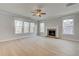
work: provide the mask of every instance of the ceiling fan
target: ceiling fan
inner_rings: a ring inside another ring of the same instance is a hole
[[[37,16],[41,17],[41,16],[46,14],[47,13],[43,12],[41,8],[38,8],[32,12],[33,14],[33,16]]]

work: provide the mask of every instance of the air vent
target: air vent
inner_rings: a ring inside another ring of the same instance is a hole
[[[67,3],[66,5],[67,7],[75,5],[77,3]]]

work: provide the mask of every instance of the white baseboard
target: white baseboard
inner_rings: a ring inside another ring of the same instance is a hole
[[[79,40],[69,39],[63,39],[61,40],[65,40],[72,41],[79,42]]]
[[[26,38],[30,37],[28,36],[21,36],[23,37],[11,38],[0,40],[0,42],[4,42],[14,40]]]
[[[22,36],[20,37],[10,38],[2,40],[0,40],[0,42],[4,42],[14,40],[18,40],[16,39],[20,40],[18,39],[28,38],[32,36]],[[72,41],[79,42],[79,40],[69,39],[63,39],[61,40],[65,40]],[[38,35],[38,37],[39,37],[39,36]]]

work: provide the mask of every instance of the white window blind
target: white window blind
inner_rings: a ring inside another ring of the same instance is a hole
[[[29,31],[29,22],[24,22],[24,33],[28,33]]]
[[[30,33],[33,33],[35,29],[35,23],[30,23]]]
[[[17,34],[22,33],[22,30],[23,22],[18,20],[15,20],[15,33]]]
[[[67,20],[63,20],[63,34],[74,34],[74,20],[72,19],[65,19]]]
[[[45,23],[40,23],[40,32],[43,33],[45,32]]]

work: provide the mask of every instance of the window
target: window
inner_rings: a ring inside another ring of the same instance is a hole
[[[28,32],[33,33],[35,29],[35,23],[23,22],[24,21],[15,20],[15,32],[16,34],[20,34],[24,32],[25,33],[30,33]]]
[[[66,19],[68,20],[63,20],[63,34],[74,34],[74,27],[73,29],[74,23],[73,25],[74,21],[73,19]]]
[[[22,33],[22,30],[23,22],[18,20],[15,20],[15,32],[16,34],[21,33]]]
[[[35,23],[30,23],[30,32],[33,33],[35,29]]]
[[[44,33],[45,28],[45,24],[44,23],[40,23],[40,32]]]
[[[29,22],[24,22],[24,33],[28,33],[29,31]]]

